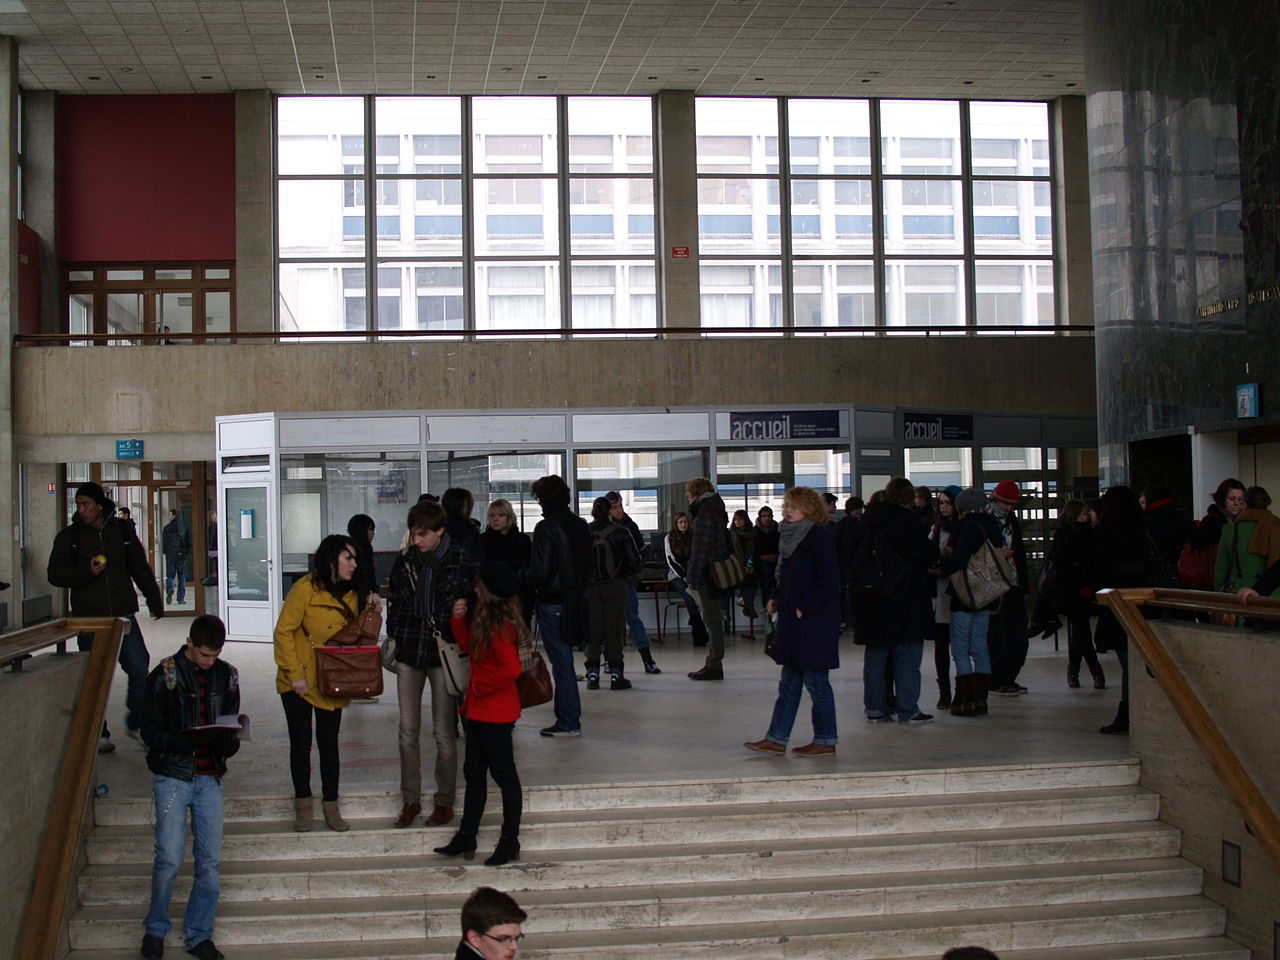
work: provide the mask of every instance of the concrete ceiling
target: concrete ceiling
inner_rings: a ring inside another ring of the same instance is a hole
[[[1079,0],[551,0],[0,0],[0,32],[18,39],[22,86],[68,93],[180,93],[267,89],[277,93],[492,94],[650,94],[662,89],[691,89],[706,95],[860,96],[1043,99],[1085,91]]]

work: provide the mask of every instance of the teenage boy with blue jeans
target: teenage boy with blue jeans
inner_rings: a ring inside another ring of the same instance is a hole
[[[161,662],[148,676],[144,695],[142,735],[148,748],[147,764],[153,775],[152,786],[155,811],[155,853],[149,910],[145,919],[141,953],[148,960],[158,960],[163,956],[165,936],[170,929],[169,906],[177,873],[183,861],[189,809],[193,842],[194,880],[183,923],[184,947],[197,960],[224,960],[212,939],[214,916],[220,892],[219,868],[223,828],[223,783],[227,759],[239,750],[239,740],[234,729],[206,729],[220,717],[239,714],[238,672],[219,658],[227,635],[221,619],[205,614],[194,620],[184,646]]]

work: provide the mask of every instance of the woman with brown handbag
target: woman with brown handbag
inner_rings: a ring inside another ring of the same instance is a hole
[[[320,759],[323,815],[328,828],[341,832],[350,828],[339,812],[338,796],[339,774],[338,737],[342,710],[350,700],[325,696],[319,692],[315,649],[324,645],[355,616],[359,601],[351,583],[358,563],[355,543],[345,535],[326,536],[316,550],[313,569],[296,583],[287,596],[274,631],[274,654],[278,666],[277,687],[286,716],[290,743],[290,767],[295,795],[295,832],[312,830],[313,810],[310,755],[313,725]],[[376,594],[368,594],[365,605],[379,611],[382,603]]]

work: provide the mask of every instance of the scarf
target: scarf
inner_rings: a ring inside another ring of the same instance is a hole
[[[800,543],[814,526],[814,522],[807,517],[795,522],[785,522],[779,525],[780,543],[779,555],[783,560],[790,557]]]

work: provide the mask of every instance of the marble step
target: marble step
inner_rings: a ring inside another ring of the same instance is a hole
[[[1060,790],[1137,784],[1139,772],[1138,761],[1129,758],[1110,761],[1037,765],[1032,767],[1003,766],[829,774],[813,774],[807,767],[800,775],[791,772],[737,779],[716,779],[651,783],[597,784],[527,787],[524,792],[527,815],[546,811],[643,809],[714,804],[766,804],[791,801],[965,795],[1022,790]],[[228,794],[225,802],[224,821],[283,821],[292,818],[292,798],[287,795],[287,770],[282,769],[281,793],[277,796],[242,797]],[[95,824],[105,826],[150,823],[153,815],[150,797],[125,798],[108,796],[94,801]],[[398,791],[346,793],[341,800],[347,819],[370,820],[393,817],[402,803]],[[765,763],[790,764],[786,758],[759,758]],[[758,759],[744,750],[744,762]],[[229,790],[235,790],[232,773]]]
[[[551,890],[522,893],[519,901],[534,919],[526,928],[530,935],[628,928],[649,929],[718,923],[731,927],[743,918],[744,904],[750,903],[751,922],[859,917],[979,909],[998,903],[1008,908],[1080,902],[1115,901],[1194,896],[1201,892],[1202,872],[1184,860],[1169,859],[1054,865],[1049,872],[1040,866],[938,871],[922,873],[630,887],[603,887],[573,891]],[[449,935],[457,925],[458,897],[452,894],[404,895],[362,899],[223,903],[218,915],[218,941],[223,947],[258,943],[396,939]],[[79,910],[69,929],[73,949],[108,949],[129,943],[137,934],[137,916],[124,916],[118,906],[99,906]]]
[[[1152,943],[1222,937],[1226,911],[1202,897],[1173,897],[1136,901],[1093,902],[1030,907],[1006,907],[904,916],[754,920],[746,903],[735,922],[661,928],[638,928],[536,933],[534,917],[526,927],[530,935],[519,953],[527,960],[609,956],[610,960],[693,960],[711,954],[730,960],[793,960],[799,956],[819,960],[892,960],[936,957],[952,945],[979,942],[1009,960],[1030,960],[1029,954],[1019,958],[1016,951],[1027,950],[1058,960],[1085,958],[1109,960],[1240,956],[1225,947],[1212,953],[1193,945],[1163,953],[1149,951]],[[423,929],[414,935],[392,940],[319,941],[312,943],[243,944],[236,947],[235,960],[369,960],[448,955],[456,943],[456,934],[429,937]],[[119,960],[136,956],[136,945],[112,950],[93,949],[96,960]],[[69,954],[69,960],[87,960],[90,952],[80,949]],[[1095,949],[1106,946],[1113,949],[1100,954]]]
[[[1179,853],[1179,831],[1157,821],[1148,822],[1050,826],[856,837],[827,837],[689,845],[609,846],[523,853],[519,863],[499,869],[433,855],[418,857],[346,857],[331,859],[239,862],[225,858],[221,870],[222,901],[340,899],[351,896],[396,896],[415,889],[463,896],[482,882],[512,891],[763,880],[989,868],[1174,857]],[[79,874],[78,891],[83,905],[145,904],[149,894],[150,863],[90,865]],[[190,887],[190,859],[175,883],[175,898],[184,899]],[[481,835],[481,859],[497,840],[495,830]]]
[[[925,832],[937,828],[952,830],[1154,820],[1159,814],[1159,796],[1133,784],[1110,787],[1079,789],[1068,792],[1043,790],[958,797],[920,797],[865,800],[811,800],[769,804],[731,804],[672,807],[641,813],[631,810],[573,810],[544,813],[526,820],[520,838],[524,851],[545,851],[609,844],[639,846],[792,839],[818,836],[843,837]],[[294,833],[289,820],[228,824],[224,833],[223,860],[231,861],[432,855],[432,848],[447,842],[457,821],[443,828],[393,828],[386,815],[375,821],[350,820],[353,830],[341,835],[328,830],[319,822],[312,833]],[[139,824],[96,828],[88,838],[89,864],[149,863],[155,849],[151,827]],[[492,795],[484,825],[496,826],[500,819],[500,797]]]

